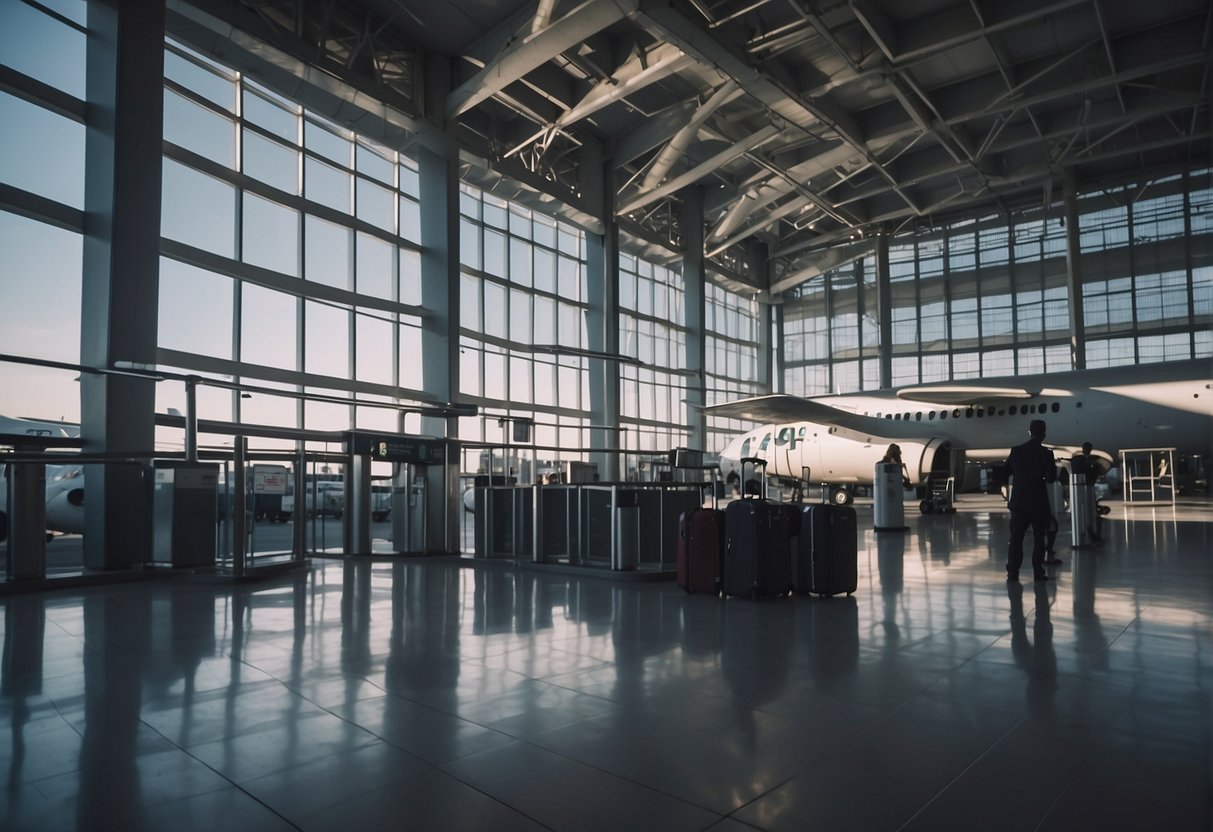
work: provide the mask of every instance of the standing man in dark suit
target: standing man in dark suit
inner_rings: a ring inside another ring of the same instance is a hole
[[[1056,465],[1053,452],[1042,444],[1046,434],[1046,423],[1040,419],[1031,420],[1029,428],[1030,440],[1013,448],[1008,459],[1008,467],[1012,480],[1012,489],[1008,505],[1011,513],[1010,536],[1006,569],[1009,581],[1018,581],[1023,558],[1023,544],[1027,529],[1031,527],[1033,531],[1033,547],[1032,562],[1035,581],[1046,581],[1048,577],[1044,568],[1047,528],[1051,513],[1046,485],[1056,481]]]

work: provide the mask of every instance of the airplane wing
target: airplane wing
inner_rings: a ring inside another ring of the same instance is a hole
[[[830,433],[859,441],[882,439],[888,440],[919,438],[924,434],[922,423],[878,418],[835,407],[817,400],[782,394],[772,394],[703,407],[708,415],[750,420],[761,423],[785,423],[807,421],[830,426]],[[931,433],[947,437],[948,431],[938,424]]]
[[[1004,403],[1028,399],[1041,395],[1043,391],[1025,388],[946,384],[944,385],[920,385],[903,389],[897,391],[897,398],[904,400],[943,405],[971,405],[993,403]]]
[[[784,394],[772,394],[713,405],[704,406],[704,411],[710,415],[730,418],[745,419],[763,423],[809,421],[822,423],[843,425],[849,416],[861,420],[866,418],[810,399]]]

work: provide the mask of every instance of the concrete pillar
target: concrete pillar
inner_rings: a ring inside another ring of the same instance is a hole
[[[707,441],[706,416],[702,408],[706,403],[705,271],[704,264],[704,225],[703,210],[704,196],[702,188],[692,187],[681,191],[680,223],[683,248],[682,272],[685,292],[686,352],[687,385],[686,390],[688,438],[688,447],[705,449]]]
[[[1080,231],[1076,181],[1072,170],[1066,168],[1063,179],[1063,216],[1066,228],[1066,253],[1067,283],[1072,366],[1074,370],[1086,369],[1085,352],[1085,327],[1083,309],[1083,286],[1081,266]]]
[[[421,213],[421,285],[422,305],[430,313],[422,322],[422,388],[443,402],[453,402],[459,395],[460,232],[459,209],[459,155],[457,143],[446,133],[433,129],[422,132],[417,148]],[[424,81],[432,118],[441,119],[444,115],[443,104],[451,86],[451,71],[448,60],[442,56],[433,56],[427,61]],[[422,416],[421,429],[423,434],[447,437],[458,436],[457,418]]]
[[[889,258],[889,237],[882,233],[876,236],[876,255],[875,259],[878,314],[880,389],[892,388],[892,347],[891,282]]]
[[[81,363],[107,368],[120,361],[154,365],[156,358],[160,216],[164,30],[165,12],[163,1],[101,0],[89,3],[86,95],[89,113],[86,137],[85,234],[83,245]],[[86,465],[84,565],[92,570],[125,568],[151,560],[151,492],[138,465]],[[81,378],[82,435],[85,452],[148,453],[154,448],[155,382],[136,377],[84,374]]]
[[[587,233],[587,283],[589,307],[587,317],[587,337],[589,349],[609,355],[619,355],[619,233],[614,210],[614,188],[600,186],[604,234]],[[604,451],[621,446],[619,395],[619,361],[591,357],[589,361],[591,423],[596,426],[590,430],[591,449],[590,461],[597,464],[600,478],[605,481],[615,481],[621,479],[619,454]],[[608,183],[612,163],[608,160],[594,166]]]
[[[757,380],[760,390],[766,393],[774,392],[773,375],[771,317],[771,304],[759,301],[757,316]],[[762,275],[766,286],[770,287],[773,277],[773,265],[770,255],[770,246],[764,243],[755,242],[749,248],[753,274]]]

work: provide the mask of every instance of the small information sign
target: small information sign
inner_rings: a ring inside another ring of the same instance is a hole
[[[255,494],[280,495],[285,495],[287,491],[288,472],[286,466],[257,464],[253,466],[253,490]]]

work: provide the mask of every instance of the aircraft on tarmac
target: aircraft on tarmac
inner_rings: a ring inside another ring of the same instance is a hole
[[[84,484],[82,467],[74,464],[68,465],[46,465],[46,524],[49,531],[73,534],[83,533],[84,521],[83,510]],[[0,416],[0,435],[8,435],[75,438],[81,430],[77,424],[22,418]],[[0,475],[0,543],[8,538],[8,478]]]
[[[1064,458],[1078,452],[1083,442],[1091,441],[1106,470],[1117,462],[1122,449],[1174,448],[1180,453],[1208,454],[1213,447],[1213,361],[1201,359],[1005,378],[985,378],[921,384],[880,391],[804,398],[779,393],[705,407],[710,415],[764,422],[732,440],[721,453],[721,476],[736,487],[740,481],[740,458],[765,458],[769,477],[800,482],[806,465],[813,483],[829,483],[829,499],[838,505],[851,502],[850,485],[873,482],[874,467],[891,443],[899,444],[912,484],[925,484],[931,475],[962,477],[965,461],[1004,461],[1011,447],[1026,441],[1029,421],[1039,417],[1047,422],[1046,444]]]

